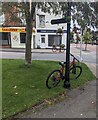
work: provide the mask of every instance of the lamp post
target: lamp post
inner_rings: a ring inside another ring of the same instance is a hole
[[[62,87],[67,88],[69,89],[70,87],[70,80],[69,76],[70,68],[70,25],[71,11],[71,2],[68,2],[67,17],[68,15],[67,24],[67,37],[66,50],[66,62],[65,71],[65,75],[64,86]]]

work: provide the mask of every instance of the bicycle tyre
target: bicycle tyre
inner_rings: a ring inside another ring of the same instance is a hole
[[[80,66],[74,66],[76,67],[72,67],[70,70],[70,80],[75,80],[80,77],[80,76],[82,72],[82,67]]]
[[[61,53],[64,53],[65,51],[65,49],[63,47],[61,50]]]
[[[62,78],[62,74],[60,70],[55,70],[51,72],[47,78],[46,82],[46,86],[49,90],[50,89],[57,86],[60,82],[60,81]],[[61,75],[58,77],[56,76],[56,77],[53,75]],[[49,83],[52,82],[52,84]],[[56,74],[56,73],[57,73],[58,74]]]
[[[66,50],[61,50],[62,53],[66,52],[64,51]]]
[[[52,48],[52,52],[56,52],[56,48]]]

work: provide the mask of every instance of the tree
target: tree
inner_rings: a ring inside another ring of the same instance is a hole
[[[33,6],[30,12],[30,6],[29,1],[28,3],[22,4],[22,8],[24,8],[26,23],[26,32],[27,30],[26,35],[26,47],[25,58],[25,62],[27,65],[31,65],[32,61],[31,63],[32,59],[32,57],[31,54],[32,56],[31,51],[31,46],[32,32],[32,26],[33,28],[32,24],[33,18],[35,13],[36,3],[32,3],[32,7]]]
[[[2,26],[20,26],[22,23],[21,19],[18,17],[18,12],[19,12],[17,8],[17,3],[13,2],[13,4],[8,3],[4,2],[2,5],[2,12],[3,10],[2,14],[4,14],[5,18],[5,20]]]
[[[70,36],[71,42],[75,41],[74,40],[74,33],[75,32],[71,31]]]
[[[26,44],[25,59],[25,64],[30,65],[32,64],[32,60],[31,47],[32,31],[33,26],[32,22],[34,18],[35,14],[36,6],[39,10],[40,9],[45,12],[51,13],[52,12],[56,14],[58,14],[58,8],[57,10],[58,3],[54,2],[44,2],[46,3],[40,2],[30,2],[32,3],[28,2],[22,2],[18,3],[10,2],[9,3],[5,2],[5,4],[3,1],[2,5],[3,11],[4,13],[5,11],[11,13],[12,13],[12,16],[15,18],[16,16],[15,17],[13,16],[13,10],[11,10],[11,6],[17,7],[16,8],[20,11],[17,11],[22,13],[22,15],[24,15],[26,23]]]
[[[32,27],[32,21],[35,15],[35,10],[37,6],[38,10],[40,8],[42,11],[50,13],[51,11],[51,7],[53,11],[51,12],[56,13],[58,13],[56,11],[58,10],[56,8],[57,4],[56,3],[50,2],[49,3],[47,2],[43,4],[42,2],[36,3],[38,2],[31,2],[31,12],[30,9],[30,3],[28,2],[26,3],[21,3],[21,10],[22,8],[25,12],[26,26],[27,33],[26,36],[26,47],[25,60],[27,65],[31,65],[32,61],[32,59],[31,54],[32,56],[31,51],[31,45],[32,33],[32,29],[33,25]]]
[[[92,23],[96,23],[95,24],[96,28],[98,28],[98,1],[96,2],[94,2],[90,3],[90,4],[93,9],[93,13],[94,13],[96,17],[97,18],[93,19]],[[93,22],[93,21],[94,21],[95,22]]]
[[[73,3],[73,10],[74,8],[73,12],[74,10],[72,18],[74,22],[76,19],[78,23],[82,28],[83,29],[88,26],[91,27],[92,26],[94,28],[98,27],[96,25],[96,23],[98,19],[97,15],[98,17],[98,9],[96,9],[98,6],[98,2],[75,2],[77,3]]]
[[[87,44],[92,40],[92,36],[89,31],[88,32],[86,28],[83,35],[83,40],[85,44],[85,52],[87,49]]]
[[[73,23],[77,22],[81,28],[82,34],[83,36],[83,32],[85,28],[85,27],[89,27],[98,28],[98,1],[96,2],[72,2],[71,5],[72,6],[71,9],[71,14],[73,22]],[[61,9],[60,9],[63,13],[63,17],[67,18],[67,12],[65,11],[67,11],[66,7],[67,9],[66,5],[67,7],[67,3],[61,2],[59,4]]]
[[[33,16],[35,12],[35,5],[32,6],[34,6],[31,11],[30,13],[30,6],[29,2],[25,3],[7,2],[9,3],[5,2],[2,4],[2,8],[4,9],[2,9],[4,13],[5,17],[5,22],[4,25],[10,25],[10,23],[13,27],[15,25],[11,23],[15,22],[14,23],[18,26],[20,24],[17,24],[17,18],[18,18],[15,13],[16,13],[17,10],[18,14],[20,9],[22,13],[23,12],[25,13],[26,27],[26,46],[25,59],[25,63],[29,65],[31,64],[31,45],[32,31],[32,22]],[[10,16],[8,17],[5,16]],[[14,11],[16,12],[13,12]]]
[[[72,2],[71,5],[72,6],[71,9],[71,18],[72,18],[74,25],[77,21],[78,24],[81,28],[81,34],[82,32],[81,37],[81,43],[82,41],[83,33],[86,27],[89,27],[91,29],[92,26],[94,30],[95,29],[98,28],[98,1],[96,2]],[[66,17],[64,18],[67,18],[66,11],[66,3],[60,3],[61,7],[61,11],[62,10],[64,14],[62,14]],[[87,47],[87,44],[86,45]]]

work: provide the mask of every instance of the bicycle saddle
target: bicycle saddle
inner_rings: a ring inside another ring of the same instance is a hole
[[[63,68],[66,63],[67,62],[62,61],[58,63],[60,64],[58,65],[61,65]]]

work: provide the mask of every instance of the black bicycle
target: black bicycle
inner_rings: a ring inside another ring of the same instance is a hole
[[[59,65],[61,65],[61,68],[59,69],[53,70],[49,75],[47,78],[46,83],[47,88],[49,88],[49,89],[53,87],[56,87],[60,82],[60,81],[65,79],[65,74],[66,62],[59,62]],[[70,54],[73,58],[71,62],[70,63],[70,72],[69,70],[70,74],[70,80],[75,80],[80,77],[80,76],[82,72],[82,67],[81,66],[76,64],[78,62],[79,64],[79,61],[74,55]]]
[[[64,48],[60,47],[53,46],[52,51],[53,52],[59,52],[63,53],[66,49],[63,47]]]

